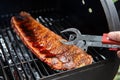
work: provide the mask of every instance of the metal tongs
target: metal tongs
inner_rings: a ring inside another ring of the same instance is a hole
[[[89,47],[91,47],[89,46],[94,47],[104,47],[108,48],[112,50],[116,50],[120,49],[120,42],[114,41],[109,39],[106,33],[105,32],[102,36],[92,35],[85,35],[81,34],[81,33],[78,29],[74,28],[70,28],[66,29],[60,32],[63,33],[68,32],[72,32],[76,34],[70,34],[69,39],[68,41],[61,40],[62,43],[68,45],[75,45],[85,50],[86,52],[88,48]]]

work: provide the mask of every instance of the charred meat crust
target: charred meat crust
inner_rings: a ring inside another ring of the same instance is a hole
[[[49,65],[52,69],[59,70],[67,70],[81,67],[87,65],[91,64],[93,60],[92,57],[85,52],[81,49],[77,47],[74,45],[68,45],[70,46],[61,43],[60,40],[62,37],[56,34],[38,22],[33,18],[32,17],[29,13],[23,12],[22,12],[18,15],[20,16],[13,16],[11,19],[11,24],[16,33],[17,33],[23,42],[33,53],[34,54],[42,61]]]

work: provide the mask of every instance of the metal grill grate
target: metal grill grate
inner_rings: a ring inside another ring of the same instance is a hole
[[[9,80],[7,79],[14,80],[38,80],[47,76],[58,73],[58,71],[55,71],[51,69],[45,64],[35,57],[28,48],[26,48],[19,38],[11,28],[10,25],[10,19],[8,15],[7,18],[8,19],[3,20],[0,25],[0,68],[1,70],[0,75],[0,79],[3,80]],[[64,17],[60,17],[60,16],[54,14],[54,16],[47,16],[47,17],[42,15],[37,18],[36,19],[44,25],[53,31],[58,34],[60,34],[60,31],[68,27],[73,27],[72,23],[69,22],[68,17],[69,16]],[[95,48],[91,48],[87,51],[93,56],[94,60],[94,62],[97,62],[103,60],[105,60],[109,57],[104,56],[103,54],[99,54],[99,53]],[[65,33],[67,34],[62,34],[63,37],[67,39],[67,35],[69,34]]]

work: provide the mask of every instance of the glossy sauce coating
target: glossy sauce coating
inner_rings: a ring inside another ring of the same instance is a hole
[[[68,45],[70,46],[61,43],[60,40],[63,39],[62,37],[56,34],[52,31],[47,28],[38,22],[29,14],[25,12],[21,12],[19,16],[12,17],[11,22],[13,28],[19,36],[23,42],[33,53],[34,54],[41,60],[47,64],[53,69],[58,70],[65,70],[72,69],[80,67],[91,64],[92,62],[92,57],[85,52],[81,49],[77,47],[74,45]]]

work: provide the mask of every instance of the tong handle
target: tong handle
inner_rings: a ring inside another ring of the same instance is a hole
[[[106,33],[104,33],[102,37],[102,43],[105,44],[111,44],[120,45],[120,42],[119,41],[115,41],[108,38],[108,34]]]

